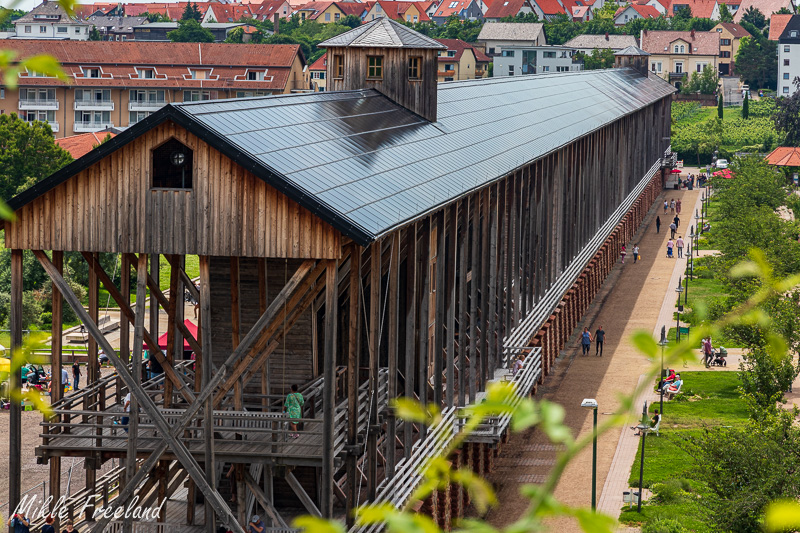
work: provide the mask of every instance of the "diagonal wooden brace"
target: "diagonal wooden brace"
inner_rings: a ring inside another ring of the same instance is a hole
[[[172,268],[177,269],[180,277],[184,285],[186,290],[188,290],[192,297],[198,302],[200,301],[200,295],[197,287],[182,267],[177,259],[177,256],[167,255],[166,258]]]
[[[170,448],[203,493],[217,514],[225,519],[226,524],[239,533],[244,533],[222,496],[208,484],[199,465],[183,443],[171,432],[176,430],[169,425],[151,398],[134,379],[124,362],[119,359],[118,355],[71,290],[69,286],[43,251],[34,249],[34,254],[64,298],[86,327],[88,331],[107,355],[116,368],[119,376],[161,433],[164,440],[163,445]],[[213,427],[213,421],[205,421],[210,431]],[[95,526],[95,531],[102,531],[102,527]],[[135,487],[136,483],[131,482],[130,487]]]
[[[280,514],[269,501],[259,485],[252,477],[249,472],[245,472],[245,482],[248,488],[254,495],[266,512],[274,522],[274,526],[281,528],[289,529],[289,527]]]
[[[152,337],[146,329],[143,330],[143,339],[163,368],[166,376],[175,386],[177,391],[183,396],[186,401],[191,403],[194,399],[194,395],[190,387],[186,384],[181,376],[175,372],[172,366],[160,349],[156,341]],[[131,325],[135,325],[135,314],[129,303],[125,299],[121,293],[116,287],[102,267],[98,262],[93,260],[92,255],[86,252],[81,252],[90,267],[96,274],[104,287],[115,301],[120,308],[121,312]],[[134,264],[139,261],[135,255],[131,257],[135,259]]]

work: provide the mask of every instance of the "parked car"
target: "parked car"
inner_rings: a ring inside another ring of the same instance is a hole
[[[716,162],[715,167],[718,169],[727,169],[728,167],[728,161],[725,159],[718,159]]]

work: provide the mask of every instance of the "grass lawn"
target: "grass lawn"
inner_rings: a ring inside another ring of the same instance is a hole
[[[738,392],[739,381],[736,372],[680,372],[684,381],[683,392],[677,399],[665,403],[665,414],[661,426],[660,436],[650,436],[646,438],[643,484],[645,488],[656,488],[655,493],[661,495],[643,503],[642,514],[636,513],[636,507],[624,509],[619,520],[627,524],[639,524],[662,518],[676,518],[692,531],[703,532],[712,531],[707,508],[701,498],[708,490],[701,482],[692,481],[694,460],[685,449],[687,438],[704,431],[704,427],[737,425],[745,423],[748,417],[747,409]],[[638,487],[641,450],[640,445],[629,479],[629,486]],[[676,491],[669,497],[660,488],[664,484],[683,485],[690,490]],[[655,402],[648,407],[651,413],[660,406]]]

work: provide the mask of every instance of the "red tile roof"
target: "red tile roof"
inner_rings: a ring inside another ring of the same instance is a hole
[[[794,147],[778,147],[773,152],[768,155],[766,159],[769,164],[777,166],[800,167],[800,148]]]
[[[130,41],[123,42],[95,41],[7,40],[3,46],[17,52],[17,57],[26,57],[39,53],[51,55],[57,59],[70,80],[70,85],[77,87],[126,87],[229,89],[236,88],[275,91],[283,91],[288,80],[292,64],[300,52],[299,45],[283,45]],[[20,76],[19,86],[65,86],[65,82],[55,78]],[[135,67],[153,67],[157,73],[154,79],[131,78],[136,75]],[[248,81],[243,79],[248,68],[266,71],[265,81]],[[102,70],[102,78],[83,78],[81,68],[98,65]],[[210,70],[209,79],[191,79],[190,69]]]
[[[99,132],[95,133],[88,133],[76,135],[55,139],[55,143],[70,153],[74,159],[78,159],[89,152],[102,143],[106,136],[113,138],[117,134],[110,132]]]
[[[227,22],[237,22],[244,18],[253,18],[254,15],[250,4],[223,4],[216,2],[210,2],[207,8],[211,10],[215,21],[224,23]]]
[[[165,15],[174,21],[179,20],[182,16],[188,2],[177,2],[173,3],[137,3],[123,4],[126,16],[141,16],[145,13],[149,13],[153,14],[157,13]],[[207,2],[197,2],[196,4],[200,12],[204,15],[209,3]]]
[[[275,13],[279,13],[280,18],[288,18],[292,12],[286,0],[265,0],[257,5],[251,4],[251,8],[253,11],[254,17],[260,20],[272,20]],[[283,5],[286,5],[286,13],[284,14]]]
[[[717,0],[673,0],[673,6],[687,5],[690,7],[692,16],[698,18],[710,18],[714,12],[714,8],[717,4]]]
[[[312,64],[308,67],[310,71],[325,71],[327,67],[327,54],[325,53]]]
[[[642,34],[642,40],[640,47],[647,52],[656,55],[664,55],[673,53],[670,47],[671,43],[679,39],[691,44],[691,49],[689,53],[696,55],[719,55],[719,37],[715,33],[707,32],[694,32],[694,37],[690,31],[644,31]]]
[[[431,20],[426,12],[430,6],[431,2],[389,1],[391,0],[381,0],[375,3],[380,5],[383,12],[390,18],[394,20],[405,21],[405,13],[411,6],[415,6],[420,13],[419,22],[427,22]],[[443,0],[443,4],[449,0]],[[436,16],[439,16],[437,8]]]
[[[739,38],[743,37],[750,36],[749,32],[739,24],[731,23],[720,23],[717,24],[723,27],[732,34],[734,38]]]
[[[469,6],[472,0],[457,0],[452,8],[454,0],[442,0],[440,4],[436,9],[434,13],[434,17],[448,17],[452,15],[457,15]]]
[[[629,8],[633,9],[635,11],[643,18],[658,18],[662,14],[654,7],[649,5],[631,4],[619,8],[615,13],[614,18],[618,17],[622,14]]]
[[[566,14],[564,7],[560,4],[558,0],[536,0],[536,4],[540,7],[545,15]]]
[[[445,54],[437,58],[441,62],[448,62],[459,61],[467,48],[472,50],[477,62],[488,62],[493,61],[480,48],[459,39],[435,39],[440,43],[447,46],[448,50],[452,50],[456,51],[456,55],[451,57]]]
[[[793,15],[789,14],[773,14],[770,20],[769,34],[768,39],[770,40],[777,41],[790,21]]]
[[[734,22],[739,23],[744,14],[749,7],[754,7],[760,10],[763,15],[771,21],[771,17],[782,8],[786,8],[793,12],[792,0],[742,0],[739,8],[734,15]]]
[[[496,18],[498,19],[510,16],[515,16],[519,13],[526,1],[527,0],[494,0],[492,4],[488,9],[483,18]]]

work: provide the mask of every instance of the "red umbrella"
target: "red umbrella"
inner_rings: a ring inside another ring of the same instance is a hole
[[[673,169],[672,168],[671,173],[676,173],[680,174],[682,171],[679,169]]]

